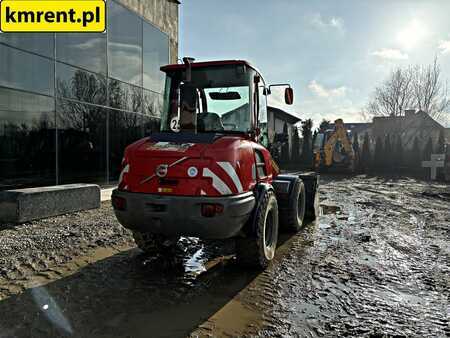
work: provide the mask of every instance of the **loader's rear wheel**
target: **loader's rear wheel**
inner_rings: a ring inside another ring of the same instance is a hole
[[[288,209],[283,211],[280,216],[281,220],[281,226],[288,231],[296,232],[300,231],[303,225],[305,216],[306,208],[306,191],[304,183],[301,181],[297,181],[294,187],[294,191],[292,193],[292,197],[289,203]]]
[[[236,244],[237,248],[237,260],[241,265],[262,268],[266,268],[274,257],[278,239],[278,208],[277,201],[273,192],[268,190],[262,198],[259,207],[258,205],[254,217],[254,226],[253,233],[247,238],[238,239]]]
[[[170,238],[160,235],[150,233],[146,233],[134,231],[133,234],[134,239],[138,247],[145,253],[149,255],[155,256],[161,254],[174,254],[179,237]]]

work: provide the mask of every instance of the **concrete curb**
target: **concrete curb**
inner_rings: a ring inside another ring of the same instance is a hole
[[[57,186],[10,190],[0,192],[0,223],[22,223],[30,221],[89,209],[95,209],[100,207],[101,195],[100,186],[91,184],[73,184],[69,185],[61,185]]]

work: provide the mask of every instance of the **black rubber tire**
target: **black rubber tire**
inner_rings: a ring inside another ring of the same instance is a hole
[[[152,255],[157,255],[162,253],[166,254],[174,251],[179,238],[168,238],[164,236],[150,233],[145,233],[133,231],[133,237],[137,245],[145,254]]]
[[[306,191],[304,183],[302,181],[298,181],[295,185],[289,202],[289,206],[287,210],[283,210],[280,216],[281,227],[285,230],[292,232],[296,232],[300,231],[303,226],[305,217],[306,209]]]
[[[237,259],[238,263],[242,266],[265,269],[273,258],[276,250],[278,239],[278,228],[279,224],[278,217],[278,206],[274,191],[267,191],[261,199],[260,205],[258,205],[254,216],[254,221],[252,225],[254,228],[249,236],[245,238],[239,238],[236,243]]]

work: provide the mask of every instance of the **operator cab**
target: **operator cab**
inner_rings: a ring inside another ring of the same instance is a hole
[[[161,132],[166,133],[179,133],[202,134],[208,133],[219,134],[236,134],[250,137],[264,144],[268,138],[265,128],[267,124],[267,97],[270,91],[260,73],[253,67],[245,61],[225,61],[192,63],[192,59],[185,58],[183,64],[165,66],[160,69],[167,74],[161,125]],[[288,88],[287,98],[292,99],[292,89]]]

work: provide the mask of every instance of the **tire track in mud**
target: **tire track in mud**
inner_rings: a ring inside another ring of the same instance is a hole
[[[282,291],[274,296],[272,310],[265,312],[266,326],[259,332],[259,336],[361,336],[376,337],[385,335],[396,336],[439,337],[449,335],[450,263],[449,254],[449,214],[450,202],[424,198],[422,193],[425,188],[439,190],[440,186],[429,186],[413,180],[402,180],[391,182],[384,186],[381,179],[359,178],[328,182],[320,187],[325,204],[333,204],[335,208],[324,208],[335,212],[321,217],[308,245],[304,243],[305,234],[301,234],[293,241],[289,254],[273,267],[271,288]]]

